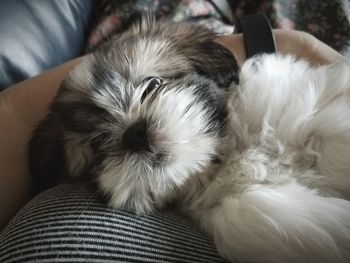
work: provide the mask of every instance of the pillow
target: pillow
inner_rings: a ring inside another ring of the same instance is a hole
[[[77,56],[81,55],[84,49],[89,31],[89,27],[93,16],[93,1],[67,0],[53,0],[47,1],[33,0],[29,1],[23,0],[1,0],[0,6],[0,91],[15,83],[31,77]]]
[[[35,262],[39,263],[58,262],[80,263],[85,262],[161,262],[165,263],[180,262],[194,263],[198,262],[217,263],[226,261],[219,256],[211,239],[190,219],[171,210],[158,211],[148,215],[138,216],[131,212],[120,210],[115,210],[108,207],[96,197],[95,191],[87,185],[75,183],[65,183],[57,186],[37,196],[20,211],[0,234],[0,262],[5,263],[24,262]]]

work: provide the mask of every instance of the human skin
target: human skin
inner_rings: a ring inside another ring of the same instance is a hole
[[[47,114],[50,103],[55,95],[62,81],[68,73],[70,71],[81,62],[82,58],[78,58],[61,65],[33,78],[24,81],[12,86],[0,93],[0,118],[1,122],[0,127],[0,231],[10,219],[33,195],[32,182],[28,167],[28,153],[27,146],[33,131],[38,124]],[[307,60],[315,66],[330,63],[344,58],[341,55],[309,34],[298,31],[274,30],[275,39],[277,51],[283,54],[293,54],[295,57]],[[230,50],[236,58],[240,66],[245,60],[245,52],[242,34],[221,37],[215,40]]]

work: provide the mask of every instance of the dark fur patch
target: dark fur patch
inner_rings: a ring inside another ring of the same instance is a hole
[[[34,132],[29,145],[29,168],[35,183],[34,187],[37,192],[41,191],[55,185],[68,177],[68,169],[67,169],[64,151],[64,146],[62,132],[55,116],[50,114],[40,125]]]
[[[65,127],[72,131],[80,133],[89,133],[97,130],[99,124],[105,122],[109,115],[107,111],[91,103],[87,102],[76,102],[74,103],[58,103],[54,105],[54,110],[61,119],[62,122]]]
[[[231,52],[221,45],[217,43],[211,41],[209,42],[205,42],[198,46],[199,50],[198,52],[203,55],[197,57],[192,59],[196,70],[198,74],[205,76],[215,81],[219,88],[227,89],[233,81],[237,85],[239,81],[238,70],[238,65],[236,61]]]
[[[226,120],[228,113],[225,92],[217,88],[215,83],[211,80],[204,77],[197,77],[195,82],[196,86],[195,93],[194,93],[198,99],[198,101],[204,102],[205,108],[210,109],[211,116],[209,116],[211,125],[207,131],[209,133],[216,132],[214,131],[219,130],[220,135],[224,135]]]
[[[129,15],[123,22],[122,20],[121,31],[123,32],[128,30],[133,26],[140,24],[142,21],[146,16],[152,17],[156,16],[153,13],[149,12],[144,12],[136,10],[129,14]]]

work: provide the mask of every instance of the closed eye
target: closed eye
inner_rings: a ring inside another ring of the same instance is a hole
[[[141,102],[143,102],[146,97],[154,90],[158,88],[162,85],[163,81],[161,78],[157,77],[149,77],[144,80],[144,83],[145,81],[147,86],[143,93],[141,98]]]

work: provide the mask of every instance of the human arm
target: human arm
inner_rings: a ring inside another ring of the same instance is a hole
[[[81,59],[76,59],[54,68],[38,76],[19,83],[11,87],[0,93],[0,118],[1,122],[0,127],[0,231],[9,219],[32,195],[32,182],[28,167],[27,145],[33,130],[45,116],[49,105],[63,79],[71,69],[81,61]]]
[[[341,60],[343,56],[333,49],[310,34],[302,31],[290,30],[283,30],[277,29],[273,31],[277,52],[284,54],[291,54],[298,58],[304,59],[315,65],[327,64],[337,60]],[[222,44],[233,53],[240,66],[246,60],[243,38],[242,34],[233,35],[221,37],[216,41]]]

